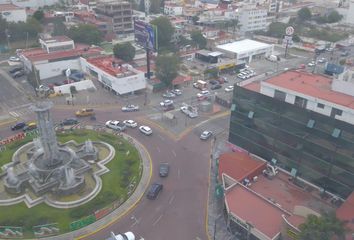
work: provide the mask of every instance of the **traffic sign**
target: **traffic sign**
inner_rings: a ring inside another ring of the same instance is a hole
[[[286,28],[285,33],[288,35],[292,35],[294,32],[294,28],[291,26],[290,26]]]
[[[290,35],[285,35],[284,38],[284,40],[289,41],[293,40],[292,39],[292,36]]]

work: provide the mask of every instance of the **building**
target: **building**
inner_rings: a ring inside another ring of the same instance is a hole
[[[98,47],[90,47],[89,45],[81,44],[75,44],[72,39],[65,36],[56,36],[54,37],[42,37],[39,41],[41,45],[41,48],[36,48],[18,51],[18,55],[23,63],[26,71],[29,72],[33,72],[33,65],[38,72],[38,76],[40,80],[62,75],[62,71],[69,68],[81,70],[81,67],[79,58],[82,56],[95,56],[100,54],[103,50],[102,48]]]
[[[164,4],[164,14],[166,15],[179,16],[183,14],[183,7],[180,5],[170,1],[166,1]]]
[[[306,182],[302,179],[294,179],[289,173],[282,170],[273,164],[269,164],[261,158],[249,153],[243,149],[237,148],[229,144],[230,151],[221,154],[219,158],[219,175],[224,191],[224,202],[228,229],[235,234],[241,239],[264,240],[276,240],[281,239],[285,240],[296,239],[296,235],[300,232],[299,225],[305,222],[306,218],[310,213],[319,216],[322,211],[329,211],[334,210],[341,201],[334,201],[333,195],[328,195],[328,198],[324,198],[319,188]]]
[[[60,0],[0,0],[0,4],[12,4],[19,7],[24,8],[28,8],[37,9],[41,7],[54,5],[55,4],[60,2]]]
[[[244,39],[246,40],[237,41],[221,45],[216,45],[216,50],[221,52],[223,53],[230,58],[234,58],[237,62],[239,61],[243,61],[248,63],[255,59],[259,59],[263,58],[272,54],[273,52],[274,45],[272,45],[252,40],[248,39]]]
[[[229,141],[234,144],[269,161],[274,160],[278,162],[280,166],[296,176],[300,176],[306,180],[321,187],[325,191],[333,193],[343,198],[347,197],[354,189],[354,104],[354,97],[343,93],[348,86],[344,83],[331,85],[332,80],[322,76],[295,70],[286,72],[263,81],[235,87],[230,123]],[[334,91],[342,88],[343,92]]]
[[[268,10],[267,8],[257,7],[254,5],[244,5],[238,12],[238,18],[240,27],[240,31],[244,33],[247,32],[251,32],[261,30],[266,30],[268,26],[267,22],[268,14]]]
[[[124,1],[101,1],[97,3],[95,11],[99,19],[105,20],[107,23],[107,32],[113,32],[118,35],[131,33],[134,31],[133,26],[132,12],[131,3]]]
[[[102,57],[88,58],[89,59],[81,58],[80,60],[83,71],[95,78],[105,87],[113,92],[118,95],[122,95],[135,92],[146,88],[146,83],[145,79],[144,72],[134,69],[131,65],[122,63],[122,60],[117,59],[112,56],[100,56]]]
[[[16,22],[14,23],[21,22],[26,22],[27,18],[27,14],[25,8],[23,8],[16,6],[12,4],[0,4],[0,16],[8,22]]]

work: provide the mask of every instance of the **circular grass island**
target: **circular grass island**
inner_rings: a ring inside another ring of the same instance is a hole
[[[110,144],[115,150],[115,154],[112,160],[105,165],[110,171],[100,176],[102,183],[102,187],[99,193],[90,201],[80,206],[71,208],[63,209],[56,208],[49,206],[45,203],[41,203],[30,208],[23,202],[14,205],[6,206],[0,206],[0,238],[4,238],[6,234],[18,233],[18,237],[27,238],[44,237],[52,235],[57,235],[76,230],[92,223],[111,212],[125,202],[134,191],[139,182],[142,175],[142,167],[140,154],[133,144],[122,136],[106,132],[98,132],[91,130],[70,130],[56,133],[59,143],[65,143],[73,140],[80,145],[89,139],[94,142],[104,142]],[[33,136],[27,136],[23,139],[6,145],[6,149],[0,152],[0,167],[11,162],[12,157],[17,149],[33,140]],[[4,189],[0,187],[0,195],[5,193]],[[71,196],[69,194],[64,200],[70,201]],[[5,173],[3,167],[0,171],[0,175]]]

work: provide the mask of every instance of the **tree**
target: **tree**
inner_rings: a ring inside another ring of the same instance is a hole
[[[2,15],[0,15],[0,42],[5,42],[7,38],[6,33],[6,29],[8,28],[7,24],[8,25],[7,21],[3,18],[2,19]]]
[[[232,27],[233,37],[234,39],[235,37],[236,29],[240,29],[241,25],[239,24],[239,20],[237,19],[231,19],[228,24],[228,26]]]
[[[88,24],[79,24],[78,26],[74,26],[70,28],[68,32],[68,36],[74,40],[74,41],[91,45],[92,44],[98,45],[102,40],[102,33],[95,26]]]
[[[161,16],[151,21],[151,24],[155,25],[157,28],[157,32],[158,38],[157,36],[158,42],[158,48],[167,49],[172,48],[171,40],[175,30],[170,21],[167,17]]]
[[[37,21],[42,22],[42,21],[44,18],[44,14],[43,10],[42,10],[38,9],[40,10],[35,11],[33,15],[33,19],[34,17]]]
[[[335,10],[334,10],[330,12],[327,17],[327,22],[330,23],[334,23],[339,21],[342,20],[343,16],[340,14]]]
[[[62,20],[60,20],[56,19],[53,23],[53,31],[52,35],[55,36],[67,35],[68,30]]]
[[[199,20],[199,16],[195,15],[193,17],[192,15],[192,20],[193,24],[196,24]]]
[[[206,39],[201,32],[202,31],[194,30],[193,30],[190,35],[191,35],[191,38],[195,46],[196,44],[200,49],[204,49],[205,48],[207,44],[207,40]]]
[[[193,41],[188,39],[182,35],[180,37],[179,35],[178,44],[178,45],[182,47],[182,46],[191,45],[193,44]]]
[[[157,78],[161,80],[169,88],[172,84],[173,79],[174,79],[178,76],[178,72],[180,64],[178,57],[176,55],[168,54],[159,54],[156,60],[156,74]]]
[[[304,7],[300,9],[297,13],[298,19],[301,21],[306,21],[311,19],[312,15],[312,14],[309,8],[308,7]]]
[[[323,240],[340,239],[344,239],[345,233],[346,231],[344,222],[337,219],[334,213],[326,213],[319,217],[312,215],[308,216],[305,223],[301,224],[299,228],[301,232],[300,231],[299,238],[301,240],[316,240],[320,239]]]
[[[274,22],[270,24],[267,33],[268,35],[273,37],[280,38],[285,34],[285,30],[287,26],[287,24],[280,22]]]
[[[129,62],[133,60],[135,56],[136,51],[134,47],[130,42],[125,42],[127,43],[123,43],[114,45],[113,51],[115,56],[118,58],[123,60],[124,61]]]

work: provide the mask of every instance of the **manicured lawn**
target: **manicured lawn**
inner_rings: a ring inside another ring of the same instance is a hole
[[[65,210],[52,208],[45,204],[41,204],[28,209],[24,203],[11,206],[0,207],[0,226],[22,226],[25,230],[26,237],[32,237],[32,227],[38,225],[50,223],[58,223],[61,233],[69,231],[69,223],[91,214],[96,210],[100,209],[119,199],[126,200],[127,196],[127,188],[132,181],[139,182],[141,176],[141,172],[139,168],[140,162],[140,157],[138,151],[133,146],[123,139],[110,134],[84,130],[80,130],[69,133],[57,134],[59,142],[65,142],[71,139],[81,143],[88,139],[95,141],[104,141],[112,145],[116,150],[116,154],[113,160],[106,165],[111,171],[103,175],[103,186],[101,191],[95,198],[85,205],[75,208]],[[1,165],[11,160],[11,156],[15,149],[11,149],[11,145],[1,154]],[[27,139],[23,141],[28,141],[31,139]],[[17,144],[16,149],[20,146]],[[6,159],[10,156],[10,160]]]

